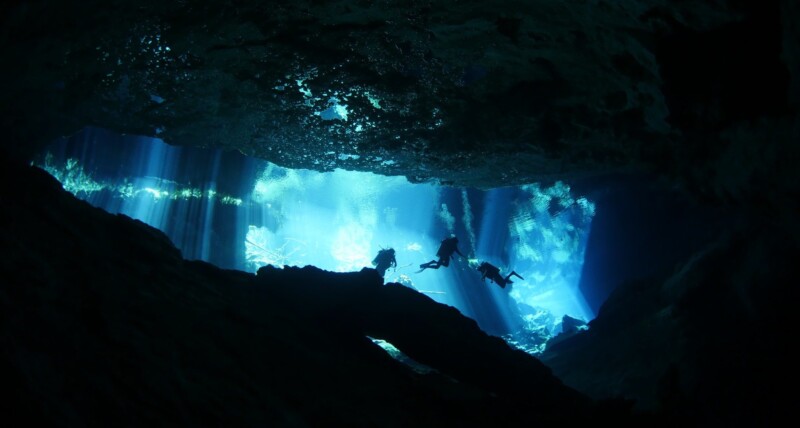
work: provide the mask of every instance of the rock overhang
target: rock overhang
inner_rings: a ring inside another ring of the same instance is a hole
[[[29,154],[56,137],[71,134],[85,126],[100,126],[122,133],[158,137],[171,144],[236,150],[283,166],[327,171],[337,168],[406,176],[412,181],[490,188],[622,171],[667,169],[684,153],[682,131],[671,123],[656,48],[658,38],[679,28],[702,32],[742,19],[740,10],[724,2],[678,4],[657,0],[630,0],[621,2],[414,2],[402,5],[391,2],[235,2],[213,5],[197,2],[124,2],[87,4],[85,8],[21,3],[10,6],[3,45],[10,63],[4,77],[4,122],[17,136],[12,151]]]

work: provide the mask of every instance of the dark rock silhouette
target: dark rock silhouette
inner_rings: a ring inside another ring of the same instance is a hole
[[[4,412],[32,424],[212,425],[229,424],[288,426],[346,425],[351,426],[508,426],[583,422],[612,414],[615,421],[626,421],[627,415],[563,385],[548,368],[534,358],[481,331],[473,320],[403,285],[384,283],[374,268],[352,273],[331,273],[312,267],[261,268],[256,275],[220,269],[204,262],[184,260],[163,233],[123,215],[111,215],[74,198],[42,170],[3,160],[0,174],[2,263],[0,297],[0,369]],[[410,357],[437,370],[422,376],[382,351],[369,337],[386,339]]]

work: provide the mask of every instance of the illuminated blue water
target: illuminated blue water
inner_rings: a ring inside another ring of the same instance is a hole
[[[397,267],[387,270],[385,280],[411,286],[475,319],[485,331],[500,335],[537,325],[554,333],[563,314],[588,321],[594,317],[577,288],[594,207],[591,202],[571,194],[569,187],[562,183],[495,189],[488,191],[410,183],[404,178],[338,170],[326,173],[304,170],[290,170],[233,152],[169,146],[157,139],[119,136],[100,130],[88,129],[78,135],[56,142],[37,163],[60,180],[66,189],[95,206],[141,220],[165,232],[188,259],[205,260],[224,268],[255,272],[262,265],[312,265],[332,271],[352,271],[368,267],[380,249],[390,247],[396,250]],[[418,272],[420,264],[434,259],[441,239],[451,235],[458,236],[460,249],[467,258],[455,257],[450,266]],[[525,278],[504,289],[480,278],[476,265],[485,260],[499,267],[503,275],[515,271]]]

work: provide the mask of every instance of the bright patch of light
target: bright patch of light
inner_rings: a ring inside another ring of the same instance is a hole
[[[339,104],[339,99],[335,97],[331,97],[328,102],[328,108],[322,111],[316,112],[313,114],[320,116],[322,120],[337,120],[348,121],[348,114],[347,105]]]
[[[463,223],[469,239],[470,247],[471,251],[474,252],[476,245],[476,238],[473,226],[473,218],[472,209],[469,201],[467,189],[462,189],[461,191],[462,201]]]
[[[568,186],[560,181],[550,187],[544,188],[537,185],[523,186],[523,190],[527,196],[516,206],[510,221],[511,236],[516,239],[513,250],[511,263],[518,272],[527,272],[527,280],[514,287],[511,295],[520,302],[533,307],[546,307],[559,320],[564,314],[587,321],[595,317],[577,289],[579,281],[586,241],[595,206],[585,198],[573,199]]]
[[[564,263],[568,261],[571,254],[567,251],[562,249],[557,249],[559,250],[554,250],[551,255],[552,258],[555,262],[560,263]]]
[[[297,79],[296,82],[297,88],[298,86],[298,91],[303,94],[305,98],[310,98],[312,97],[312,93],[308,87],[304,85],[304,79]]]
[[[381,109],[380,100],[376,97],[372,96],[370,93],[366,92],[364,94],[368,99],[373,107],[376,109]]]
[[[154,200],[180,200],[212,198],[217,196],[216,192],[212,189],[206,191],[196,188],[184,187],[174,182],[158,179],[136,179],[135,182],[128,181],[128,177],[123,178],[121,182],[97,181],[92,174],[87,173],[75,158],[69,158],[63,163],[54,162],[52,153],[46,153],[44,162],[37,165],[56,178],[65,190],[81,198],[89,199],[95,194],[102,192],[110,192],[114,197],[129,199],[147,195]],[[241,205],[243,200],[226,194],[218,198],[220,203],[227,205]],[[156,184],[152,186],[147,184]]]
[[[295,191],[300,191],[303,187],[299,171],[281,168],[275,165],[270,163],[266,167],[261,176],[255,183],[252,195],[254,201],[260,203],[276,201],[280,198],[288,195]]]
[[[220,198],[221,203],[231,205],[241,206],[242,204],[242,199],[229,196],[222,196],[224,197]]]
[[[450,233],[453,233],[455,226],[455,218],[450,212],[446,203],[442,203],[439,210],[437,214],[440,219],[445,225],[447,229]]]
[[[593,217],[595,213],[595,205],[589,201],[585,198],[581,197],[576,200],[576,203],[580,206],[581,210],[585,213],[585,215],[589,217]]]
[[[367,173],[339,170],[327,173],[304,170],[289,170],[266,163],[253,185],[252,197],[254,202],[261,204],[262,209],[259,215],[248,219],[251,232],[269,225],[269,232],[248,233],[248,270],[254,271],[265,264],[272,264],[280,267],[285,264],[303,266],[309,264],[332,271],[352,271],[372,266],[371,261],[380,249],[391,247],[397,251],[398,267],[387,271],[387,282],[401,275],[412,273],[430,254],[435,254],[437,241],[419,233],[430,228],[433,218],[430,214],[438,196],[436,189],[430,185],[413,185],[402,177],[388,177]],[[413,280],[424,283],[433,278],[419,277]],[[419,253],[426,249],[424,257]]]
[[[419,243],[413,242],[415,243],[409,243],[406,247],[407,250],[410,251],[419,251],[423,248],[422,247]]]
[[[245,251],[247,261],[253,265],[258,267],[268,265],[279,267],[290,264],[293,256],[303,250],[304,245],[300,242],[285,238],[280,238],[265,227],[257,227],[250,225],[245,240]]]
[[[165,191],[162,191],[147,187],[143,189],[143,190],[151,195],[157,200],[162,198],[163,197],[168,197],[169,193]]]
[[[73,194],[85,197],[89,194],[104,190],[107,186],[96,181],[88,174],[84,171],[83,167],[79,165],[76,159],[69,158],[64,164],[60,165],[54,163],[52,154],[47,153],[45,157],[45,162],[40,166],[59,181],[64,189]]]
[[[337,229],[334,241],[331,247],[331,255],[338,263],[336,267],[336,271],[356,271],[366,266],[369,266],[372,259],[371,250],[372,233],[369,229],[354,222],[341,227]]]
[[[531,201],[535,212],[542,212],[546,210],[549,206],[551,198],[549,195],[539,193],[535,193]]]
[[[392,344],[384,340],[368,337],[371,341],[380,347],[396,360],[408,365],[411,369],[419,373],[424,374],[435,372],[435,370],[428,366],[417,362],[406,355]]]

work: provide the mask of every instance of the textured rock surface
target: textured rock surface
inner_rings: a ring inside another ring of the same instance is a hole
[[[779,105],[762,106],[759,101],[785,100],[789,74],[779,59],[781,34],[777,7],[767,8],[763,18],[726,2],[623,1],[418,2],[240,2],[84,2],[79,8],[65,2],[21,2],[3,7],[2,125],[29,143],[14,148],[26,154],[53,139],[92,124],[131,134],[158,136],[170,143],[223,147],[270,160],[284,166],[327,170],[337,167],[403,175],[413,179],[492,187],[565,177],[586,176],[614,170],[656,169],[684,176],[714,174],[703,164],[720,156],[729,143],[702,135],[688,142],[685,137],[710,123],[716,132],[731,124],[714,119],[733,110],[735,122],[782,111]],[[720,105],[719,95],[748,88],[744,93],[761,96],[737,115],[742,104]],[[328,111],[332,97],[347,108],[347,116]],[[746,72],[739,66],[766,59],[758,73]],[[796,69],[796,49],[786,48],[786,56]],[[797,30],[786,25],[787,41]],[[744,34],[730,42],[729,33]]]

